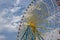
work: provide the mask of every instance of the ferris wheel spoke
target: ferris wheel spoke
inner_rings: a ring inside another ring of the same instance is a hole
[[[31,3],[31,4],[29,4],[29,5],[24,12],[23,16],[21,17],[22,19],[21,19],[21,22],[20,22],[22,25],[18,25],[23,28],[22,29],[20,27],[21,31],[19,30],[20,32],[19,33],[21,33],[20,35],[23,35],[21,36],[21,40],[36,40],[36,37],[38,37],[39,40],[44,40],[43,36],[44,36],[44,32],[50,31],[49,30],[53,30],[53,28],[48,28],[45,26],[50,25],[48,24],[49,20],[46,19],[50,16],[50,7],[48,6],[48,4],[45,3],[46,3],[39,0],[38,1],[37,0],[33,0]],[[42,30],[38,30],[38,28]],[[44,24],[43,26],[40,25]],[[44,31],[44,32],[41,32],[41,31]],[[46,24],[44,24],[45,22]],[[34,3],[36,3],[34,4]],[[44,25],[46,25],[44,26]],[[37,2],[36,1],[37,1]],[[36,5],[35,5],[36,4]],[[53,5],[54,6],[54,5]],[[55,8],[54,8],[55,9]]]

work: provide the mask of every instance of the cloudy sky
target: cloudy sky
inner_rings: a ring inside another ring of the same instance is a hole
[[[17,32],[18,24],[21,18],[21,16],[20,16],[25,8],[26,8],[30,1],[28,0],[0,0],[0,40],[16,40]],[[28,3],[28,4],[27,5],[27,3]]]
[[[21,18],[21,16],[23,12],[24,9],[28,6],[31,1],[32,0],[0,0],[0,40],[16,40],[17,32],[18,25]],[[53,18],[55,18],[54,15],[51,16],[47,19],[54,21]],[[59,15],[60,11],[57,15],[56,13],[57,17],[60,17],[60,13]],[[57,22],[56,20],[56,22],[60,23],[60,19],[59,18]],[[57,19],[57,18],[56,17],[56,19]]]

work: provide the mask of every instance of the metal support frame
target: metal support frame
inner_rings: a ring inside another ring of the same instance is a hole
[[[36,40],[32,31],[30,27],[31,26],[28,26],[25,32],[21,38],[21,40]],[[42,38],[38,32],[36,33],[39,40],[44,40],[43,37]]]

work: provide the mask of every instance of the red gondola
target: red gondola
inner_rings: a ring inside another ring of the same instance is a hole
[[[60,39],[56,39],[59,40],[60,40]]]
[[[56,0],[58,6],[60,6],[60,0]]]
[[[59,33],[60,35],[60,30]]]

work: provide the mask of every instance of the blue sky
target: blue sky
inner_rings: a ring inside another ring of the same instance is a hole
[[[21,16],[24,10],[25,8],[26,10],[26,8],[29,4],[31,1],[32,0],[0,0],[0,40],[16,40],[17,33],[17,29],[19,24],[20,19],[21,21]],[[54,16],[55,14],[49,17],[48,19],[53,23],[54,22],[54,18],[56,18],[56,22],[59,22],[55,24],[57,24],[60,23],[60,19],[58,19],[60,16],[59,12],[60,13],[59,11],[56,15],[58,16],[56,17]],[[52,10],[53,10],[53,9],[52,8]],[[52,14],[52,11],[51,12]],[[59,25],[59,27],[60,27],[60,26]]]
[[[30,1],[31,0],[0,0],[0,40],[16,40],[17,32],[18,24],[21,18],[21,16],[20,16],[25,8],[27,7]]]

